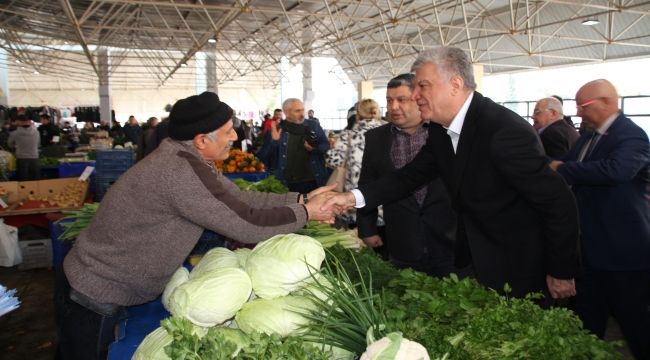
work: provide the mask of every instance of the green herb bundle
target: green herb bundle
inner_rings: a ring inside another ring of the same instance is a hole
[[[288,189],[285,185],[272,175],[264,179],[256,182],[252,182],[239,178],[232,180],[241,190],[246,191],[268,192],[282,194],[287,193]]]
[[[59,240],[64,241],[74,241],[81,231],[87,227],[94,216],[99,206],[99,203],[89,203],[77,210],[67,211],[62,212],[65,216],[59,220],[59,224],[65,229],[59,236]]]

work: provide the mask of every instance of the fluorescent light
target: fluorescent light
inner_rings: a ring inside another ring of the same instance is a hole
[[[215,37],[211,37],[213,38],[208,39],[208,43],[214,44],[217,43],[217,38]]]
[[[181,62],[181,67],[187,67],[188,66],[187,63],[183,62],[182,64]]]
[[[594,18],[590,19],[586,19],[582,21],[582,25],[589,26],[591,26],[596,25],[600,23],[598,19]]]

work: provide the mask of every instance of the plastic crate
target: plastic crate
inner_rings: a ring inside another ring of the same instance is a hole
[[[252,182],[256,182],[264,179],[268,177],[270,173],[266,172],[238,172],[236,173],[224,173],[223,175],[231,180],[237,179],[239,178],[248,181]]]
[[[25,240],[19,241],[19,246],[21,250],[23,259],[22,263],[18,265],[19,270],[25,270],[37,268],[47,268],[51,267],[52,261],[52,247],[50,239],[41,239],[37,240]]]
[[[64,220],[60,222],[50,222],[49,225],[51,241],[52,251],[52,266],[56,269],[62,268],[64,258],[72,247],[72,242],[59,240],[59,236],[62,234],[64,230],[62,224],[64,222],[69,223],[73,220]]]
[[[134,164],[134,153],[130,150],[96,150],[96,167],[97,175],[101,175],[110,172],[118,172],[121,174]]]
[[[95,161],[89,161],[87,162],[76,162],[60,163],[58,166],[58,177],[61,178],[73,177],[78,178],[83,172],[87,166],[96,167]],[[89,179],[89,191],[95,192],[95,184],[96,170],[93,170]]]
[[[95,200],[100,201],[113,183],[117,181],[118,177],[107,177],[97,175],[95,181]]]

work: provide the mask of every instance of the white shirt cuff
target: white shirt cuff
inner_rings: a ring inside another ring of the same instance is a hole
[[[355,208],[361,208],[366,206],[365,198],[359,189],[352,189],[350,192],[354,195],[355,199]]]

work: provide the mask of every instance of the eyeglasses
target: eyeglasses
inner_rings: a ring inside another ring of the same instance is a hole
[[[577,104],[576,107],[579,110],[583,110],[587,107],[595,102],[601,98],[595,98],[590,100],[589,100],[581,104]]]
[[[550,109],[535,109],[533,112],[534,115],[537,115],[545,111],[547,111]]]

